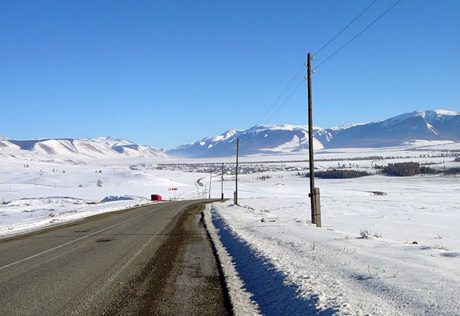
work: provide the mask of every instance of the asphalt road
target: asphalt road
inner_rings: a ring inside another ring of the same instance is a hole
[[[164,248],[173,240],[187,240],[175,235],[181,234],[186,209],[198,201],[179,201],[148,206],[120,212],[103,214],[83,221],[27,235],[20,236],[0,241],[0,315],[67,315],[112,314],[138,314],[140,310],[146,310],[145,306],[155,293],[149,294],[146,283],[149,279],[162,279],[148,274],[156,269],[159,274],[169,274],[168,269],[158,270],[158,265],[183,267],[185,259],[175,260],[177,249]],[[146,289],[142,295],[136,289],[138,285],[135,280],[139,280]],[[192,243],[178,242],[176,248],[188,249]],[[176,284],[184,273],[179,271],[171,284]],[[157,290],[165,295],[166,291],[153,285],[149,287]],[[202,256],[192,252],[199,262]],[[189,227],[197,226],[194,218]],[[166,263],[157,258],[168,258]],[[177,290],[171,296],[180,296]],[[163,315],[162,311],[154,313]],[[169,256],[163,257],[167,251]],[[214,272],[214,280],[218,279]],[[185,250],[180,255],[187,254]],[[136,304],[144,305],[138,308]],[[166,309],[163,314],[169,313]]]

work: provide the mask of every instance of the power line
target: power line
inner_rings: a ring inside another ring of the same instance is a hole
[[[303,76],[293,89],[293,84],[300,74],[304,68],[306,64],[303,64],[289,82],[288,84],[257,122],[256,125],[260,124],[264,118],[268,116],[270,112],[274,111],[270,116],[265,122],[266,125],[278,112],[287,102],[292,96],[299,87],[304,80]],[[384,12],[369,24],[361,31],[350,40],[343,45],[313,69],[313,72],[326,62],[333,57],[357,38],[372,26],[403,0],[398,0]],[[313,56],[314,57],[330,44],[338,37],[357,20],[369,10],[378,0],[374,0],[366,7],[352,20],[333,37],[316,52]],[[284,97],[284,102],[280,103],[283,99]],[[289,94],[286,93],[290,90]]]
[[[302,82],[304,82],[305,79],[302,77],[301,79],[290,93],[285,100],[284,100],[267,120],[266,122],[265,120],[265,124],[267,124],[278,112],[287,102],[292,96],[300,86]]]
[[[362,34],[384,16],[389,12],[397,5],[403,0],[398,0],[390,7],[373,21],[369,24],[361,31],[337,50],[318,65],[312,70],[314,71],[319,68],[319,67],[325,63],[353,41]]]
[[[350,26],[366,12],[379,0],[375,0],[370,4],[350,22],[332,38],[315,53],[312,56],[314,57],[319,53],[325,48],[339,36]]]
[[[265,117],[272,111],[275,106],[282,98],[286,93],[292,86],[292,85],[295,80],[304,69],[305,66],[303,64],[298,70],[294,76],[292,78],[288,84],[285,88],[280,94],[266,111],[257,122],[256,125],[263,121],[264,117]]]

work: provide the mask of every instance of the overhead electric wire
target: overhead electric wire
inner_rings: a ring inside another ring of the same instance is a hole
[[[372,26],[379,20],[389,12],[397,5],[403,0],[398,0],[391,6],[379,16],[369,24],[361,31],[351,39],[330,55],[323,61],[317,66],[312,70],[314,71],[329,60],[344,48],[347,46]]]
[[[291,88],[294,81],[299,75],[305,67],[305,64],[300,67],[296,73],[292,78],[288,84],[275,100],[265,112],[257,122],[256,125],[260,124],[269,114],[288,91]],[[343,28],[332,38],[316,52],[313,56],[314,57],[330,44],[358,19],[371,8],[378,0],[374,0],[365,8],[351,21]],[[270,120],[278,110],[275,111],[266,122],[270,121]],[[283,105],[285,104],[292,94],[291,92],[288,97],[283,103]],[[298,89],[299,82],[294,90]]]
[[[273,113],[265,122],[265,124],[267,124],[287,102],[292,96],[304,81],[305,79],[302,77],[301,79],[290,93],[287,97],[278,107]]]
[[[315,53],[312,56],[314,57],[319,53],[325,48],[339,36],[350,26],[365,13],[379,0],[375,0],[371,3],[363,10],[350,22],[343,28],[333,37],[324,45]]]
[[[298,70],[294,76],[292,78],[288,84],[285,88],[275,100],[267,110],[261,117],[257,122],[256,125],[257,125],[263,121],[264,117],[266,117],[272,110],[275,106],[282,98],[291,87],[296,78],[297,78],[304,68],[306,66],[302,65]]]
[[[294,93],[299,87],[304,80],[303,76],[293,89],[292,88],[293,84],[297,78],[304,68],[306,64],[303,64],[292,78],[288,84],[257,122],[256,125],[260,124],[266,116],[275,109],[273,113],[270,116],[265,122],[266,125],[278,112],[287,102],[291,98]],[[324,60],[317,66],[313,70],[313,72],[333,57],[357,38],[366,31],[403,0],[398,0],[391,6],[356,35]],[[357,20],[369,10],[378,0],[374,0],[366,7],[352,20],[333,37],[316,52],[312,56],[314,57],[318,54],[330,44],[337,38]],[[280,103],[276,109],[274,107],[282,100],[289,90],[291,90],[290,92],[281,104]]]

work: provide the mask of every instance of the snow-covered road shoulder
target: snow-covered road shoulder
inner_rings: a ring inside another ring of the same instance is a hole
[[[221,242],[218,229],[214,225],[210,206],[206,205],[204,212],[204,223],[208,232],[217,254],[220,265],[225,278],[226,285],[233,312],[236,315],[260,315],[258,305],[250,298],[251,294],[244,289],[244,284],[237,272],[231,256]]]
[[[109,196],[98,202],[70,197],[25,198],[10,201],[0,204],[0,238],[6,237],[37,230],[81,219],[87,217],[107,212],[111,212],[153,203],[146,198],[133,196]]]
[[[241,200],[242,207],[229,203],[213,203],[210,215],[223,248],[231,257],[232,265],[244,284],[243,290],[250,293],[250,299],[258,304],[260,312],[265,315],[293,314],[388,315],[454,315],[460,313],[458,294],[460,290],[460,271],[459,267],[460,253],[421,244],[402,243],[397,241],[383,239],[379,236],[361,236],[337,232],[330,228],[317,228],[295,215],[305,211],[304,204],[291,199],[268,199],[261,198]]]

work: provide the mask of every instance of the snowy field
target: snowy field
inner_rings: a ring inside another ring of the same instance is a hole
[[[208,214],[225,249],[232,259],[232,269],[243,279],[246,296],[252,300],[236,299],[242,315],[255,310],[264,315],[297,314],[384,315],[460,315],[460,229],[460,176],[421,175],[410,177],[393,177],[378,175],[352,179],[316,179],[316,186],[321,189],[322,216],[323,228],[317,228],[310,223],[309,188],[308,179],[294,176],[292,172],[272,172],[263,182],[255,175],[241,175],[239,207],[231,201],[213,204]],[[427,163],[433,168],[458,167],[460,163],[434,154],[409,151],[401,151],[381,156],[393,156],[399,158],[379,160],[320,161],[316,164],[321,169],[351,163],[355,169],[368,170],[372,165],[408,161]],[[346,152],[349,159],[353,153],[365,158],[366,154],[357,149]],[[321,154],[316,157],[321,160]]]
[[[0,167],[0,237],[7,236],[79,219],[100,213],[114,211],[150,203],[150,194],[161,194],[164,199],[181,198],[199,198],[206,187],[201,188],[196,182],[201,176],[197,174],[163,171],[154,169],[155,160],[150,162],[147,167],[143,167],[145,160],[133,159],[112,161],[82,162],[78,164],[66,164],[13,159],[4,159]],[[169,188],[177,188],[177,191],[169,191]],[[142,170],[133,170],[138,167]]]
[[[239,175],[239,207],[231,201],[213,204],[208,214],[225,249],[231,256],[232,266],[244,285],[244,298],[239,310],[256,312],[267,315],[316,313],[350,315],[456,315],[460,314],[460,205],[460,176],[420,175],[409,177],[391,177],[378,174],[356,179],[316,179],[316,186],[321,189],[322,218],[323,228],[317,228],[309,223],[308,179],[298,175],[307,168],[304,155],[242,157],[242,167],[254,166],[253,162],[271,161],[263,171]],[[140,158],[125,160],[88,161],[72,164],[3,158],[0,170],[0,237],[7,236],[100,213],[148,203],[150,194],[160,193],[166,200],[171,198],[190,199],[207,197],[209,193],[209,174],[204,168],[176,168],[182,164],[232,163],[234,159],[178,159],[144,160]],[[316,167],[321,170],[339,166],[376,173],[372,166],[404,161],[412,161],[427,164],[436,169],[459,166],[452,154],[460,149],[458,144],[440,142],[435,144],[419,143],[405,148],[328,150],[318,152]],[[234,188],[233,172],[226,172],[224,184],[225,197],[232,197]],[[220,175],[216,172],[213,177],[211,197],[220,197]]]
[[[460,182],[458,177],[441,178],[437,177],[390,178],[381,176],[372,176],[363,179],[317,181],[322,190],[322,212],[323,228],[317,228],[309,223],[309,202],[304,194],[309,186],[297,179],[280,186],[279,179],[267,180],[257,193],[259,197],[241,199],[238,207],[229,202],[212,204],[212,221],[218,230],[224,245],[235,259],[236,269],[243,279],[262,313],[266,315],[301,314],[305,311],[358,315],[459,315],[460,303],[458,296],[460,289]],[[385,191],[385,196],[373,195],[372,190]],[[270,193],[281,197],[261,197]]]

